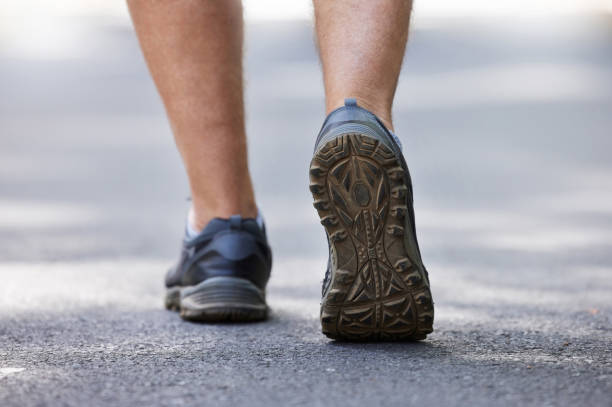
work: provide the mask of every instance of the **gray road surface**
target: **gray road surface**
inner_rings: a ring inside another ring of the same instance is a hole
[[[608,18],[563,21],[433,21],[415,28],[398,90],[395,120],[413,176],[418,230],[436,304],[435,332],[423,343],[387,344],[347,344],[331,342],[320,334],[317,313],[326,249],[323,231],[311,206],[306,173],[314,138],[323,118],[322,85],[308,23],[279,23],[247,27],[247,101],[251,164],[260,205],[267,219],[276,260],[268,297],[274,313],[269,322],[245,325],[202,325],[183,322],[162,307],[162,275],[177,255],[186,207],[187,187],[163,112],[130,28],[123,24],[67,20],[62,28],[72,34],[69,46],[41,54],[0,47],[0,406],[297,405],[361,406],[454,405],[612,406],[612,24]]]

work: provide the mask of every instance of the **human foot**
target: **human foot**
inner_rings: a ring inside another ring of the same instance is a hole
[[[181,317],[188,320],[208,322],[238,322],[262,320],[267,317],[267,307],[265,299],[265,287],[270,275],[272,258],[263,223],[251,218],[244,219],[238,214],[227,219],[215,218],[195,237],[186,237],[183,242],[181,256],[177,264],[168,271],[165,281],[167,290],[165,300],[166,308],[180,312]]]
[[[323,285],[323,295],[320,315],[323,333],[332,339],[364,341],[424,339],[433,329],[433,304],[427,271],[423,265],[416,237],[410,175],[397,138],[385,128],[377,117],[368,111],[357,106],[355,99],[346,99],[344,106],[332,112],[325,121],[318,137],[310,167],[310,187],[316,208],[327,233],[330,250],[328,267]]]

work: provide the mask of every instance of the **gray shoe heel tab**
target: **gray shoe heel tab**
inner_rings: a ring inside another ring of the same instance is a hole
[[[375,114],[359,106],[355,98],[346,98],[343,105],[330,113],[326,118],[321,128],[315,144],[315,150],[325,142],[338,135],[347,127],[346,130],[357,131],[362,131],[368,134],[378,133],[377,139],[385,140],[385,144],[389,144],[389,140],[397,145],[397,151],[401,153],[402,147],[401,143],[395,134],[389,130]],[[356,126],[360,128],[353,128]]]

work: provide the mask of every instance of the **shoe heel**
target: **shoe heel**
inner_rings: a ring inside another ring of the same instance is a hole
[[[208,322],[242,322],[264,320],[267,316],[267,308],[265,300],[265,293],[248,280],[234,277],[212,277],[195,286],[183,288],[180,297],[180,316],[186,320]]]
[[[167,289],[164,301],[166,309],[173,311],[180,311],[180,287],[176,287],[171,287]]]

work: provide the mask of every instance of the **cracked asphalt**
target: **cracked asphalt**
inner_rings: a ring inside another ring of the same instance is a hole
[[[247,27],[246,62],[248,127],[251,164],[257,196],[268,225],[275,260],[268,294],[273,316],[266,322],[242,325],[186,323],[163,308],[162,275],[178,253],[189,192],[164,114],[129,25],[121,21],[65,21],[79,33],[70,49],[42,58],[11,54],[9,47],[0,52],[0,406],[298,405],[317,406],[410,405],[455,406],[612,406],[612,136],[612,19],[603,16],[565,21],[436,21],[415,24],[398,91],[394,117],[414,182],[417,227],[436,305],[435,332],[421,343],[350,344],[330,341],[319,332],[318,307],[327,246],[309,197],[307,171],[314,138],[323,119],[322,86],[310,25],[304,22],[252,24]]]

